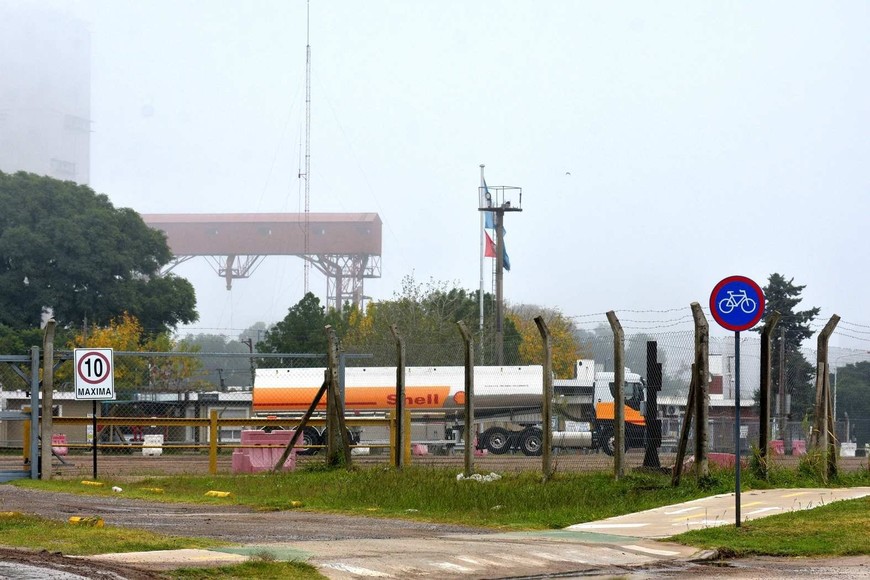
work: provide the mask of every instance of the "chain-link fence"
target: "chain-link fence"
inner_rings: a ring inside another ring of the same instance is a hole
[[[56,352],[54,405],[56,448],[61,471],[88,470],[95,435],[101,462],[134,471],[206,471],[217,444],[217,471],[232,472],[232,456],[243,444],[243,431],[265,426],[293,428],[319,388],[326,365],[326,355],[238,353],[140,353],[115,351],[115,400],[97,402],[75,400],[71,352]],[[544,428],[553,430],[554,464],[559,471],[613,469],[614,418],[613,337],[605,334],[583,341],[579,359],[557,361],[551,425],[542,425],[543,367],[520,343],[505,340],[504,364],[475,366],[475,424],[469,438],[464,435],[464,345],[457,332],[456,341],[406,343],[405,406],[411,413],[412,463],[458,464],[467,439],[474,447],[479,469],[539,469]],[[686,410],[694,353],[694,331],[627,335],[625,339],[626,467],[672,464]],[[339,375],[356,458],[364,462],[389,462],[389,424],[364,421],[387,416],[395,407],[397,345],[392,337],[379,337],[371,343],[346,348],[341,357]],[[736,376],[733,337],[709,339],[709,451],[733,454],[735,447],[735,395],[738,384],[741,392],[740,452],[745,454],[758,444],[758,392],[760,371],[760,340],[754,336],[741,338],[740,378]],[[773,456],[791,457],[805,451],[813,412],[815,352],[803,350],[772,371],[772,391],[786,396],[772,402]],[[861,351],[832,351],[837,435],[846,453],[864,458],[870,438],[870,418],[853,404],[836,406],[838,377],[841,400],[852,401],[857,393],[870,391],[865,377],[851,367],[864,361]],[[17,410],[30,404],[26,372],[0,360],[2,410]],[[647,444],[651,417],[650,362],[661,364],[661,384],[655,407],[662,434],[655,448]],[[323,461],[316,453],[326,443],[323,421],[314,421],[305,431],[302,461]],[[9,452],[21,452],[26,438],[24,423],[2,422],[0,445]],[[473,341],[488,352],[475,360],[493,362],[492,344]],[[648,361],[649,342],[656,342],[656,361]],[[96,407],[96,432],[91,421]]]

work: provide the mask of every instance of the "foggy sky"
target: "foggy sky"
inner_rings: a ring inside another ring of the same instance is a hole
[[[807,285],[800,308],[822,307],[818,328],[835,312],[844,319],[832,344],[870,350],[868,218],[870,94],[870,4],[854,2],[698,3],[463,2],[340,1],[312,2],[310,27],[312,54],[311,211],[377,212],[384,222],[383,278],[366,281],[365,292],[376,300],[392,298],[404,276],[450,282],[471,290],[479,287],[479,164],[485,164],[488,184],[523,187],[523,212],[508,215],[506,241],[513,269],[504,277],[506,300],[557,308],[583,326],[598,324],[612,308],[626,318],[658,320],[664,332],[697,301],[705,305],[716,282],[731,274],[746,275],[763,285],[773,271]],[[89,24],[91,31],[91,186],[119,205],[145,213],[302,211],[300,172],[304,128],[305,2],[155,1],[82,0],[57,4]],[[235,334],[257,321],[276,322],[303,296],[302,261],[269,257],[250,280],[237,280],[231,293],[202,258],[174,270],[195,284],[201,321],[181,331]],[[312,269],[311,288],[325,303],[326,280]],[[691,328],[689,318],[674,328]]]

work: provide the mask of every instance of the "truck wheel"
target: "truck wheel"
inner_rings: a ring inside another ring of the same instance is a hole
[[[524,455],[529,456],[538,456],[542,455],[543,439],[541,430],[537,428],[528,428],[523,431],[520,440],[520,448]]]
[[[499,427],[492,427],[484,432],[483,436],[484,440],[484,446],[490,453],[499,455],[510,451],[510,442],[511,438],[509,430]]]
[[[325,453],[325,448],[328,444],[328,429],[325,427],[320,435],[318,441],[314,444],[319,444],[324,446],[324,451]],[[347,437],[351,445],[357,445],[360,440],[360,436],[356,434],[350,429],[346,429]],[[321,450],[319,449],[314,449],[315,453]]]
[[[602,428],[599,434],[599,443],[602,449],[607,455],[612,456],[614,455],[615,447],[615,435],[613,429],[608,427]],[[624,451],[626,449],[624,441]]]
[[[306,446],[313,445],[317,445],[321,444],[321,437],[317,430],[313,427],[304,427],[299,443]],[[317,448],[305,448],[297,451],[297,454],[302,455],[314,455],[320,450]]]

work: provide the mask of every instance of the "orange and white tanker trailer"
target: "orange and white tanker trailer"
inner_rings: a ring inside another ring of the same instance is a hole
[[[543,390],[543,367],[538,365],[524,366],[477,366],[474,370],[475,433],[478,447],[499,455],[515,448],[527,455],[540,455],[543,436],[540,413]],[[577,363],[578,374],[574,379],[554,382],[556,410],[575,420],[568,421],[573,430],[554,429],[553,438],[555,447],[595,447],[601,442],[605,451],[612,452],[606,443],[612,443],[613,398],[609,387],[596,384],[614,373],[603,373],[595,380],[593,361],[585,360]],[[405,367],[405,408],[416,418],[425,417],[430,424],[437,417],[445,428],[438,443],[460,444],[464,405],[464,366]],[[325,368],[278,368],[274,369],[257,369],[252,398],[253,410],[256,415],[300,415],[307,410],[323,382]],[[396,367],[346,367],[344,378],[345,414],[383,414],[395,409]],[[307,426],[302,436],[305,445],[323,444],[322,430]],[[626,407],[627,433],[631,431],[630,425],[639,420],[642,428],[643,416]],[[639,376],[628,373],[625,381],[629,383]],[[325,397],[317,409],[325,412]]]

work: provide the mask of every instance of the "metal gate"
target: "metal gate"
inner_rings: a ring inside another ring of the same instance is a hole
[[[39,458],[39,434],[38,430],[39,406],[39,347],[33,347],[30,355],[0,355],[0,446],[2,450],[0,457],[0,483],[23,478],[38,479],[39,461],[30,461],[28,466],[23,463],[23,446],[29,438],[30,458]],[[10,399],[26,397],[29,392],[29,411],[8,408]],[[29,437],[24,436],[24,427],[29,419]]]

